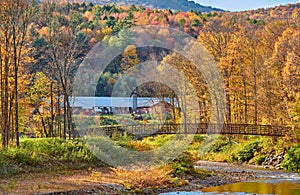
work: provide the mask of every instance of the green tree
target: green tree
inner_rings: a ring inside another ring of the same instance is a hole
[[[69,23],[71,28],[73,31],[74,32],[78,31],[79,30],[75,28],[78,28],[80,26],[84,26],[82,25],[85,21],[81,13],[77,12],[72,12],[70,15],[70,19]]]
[[[180,18],[178,21],[178,25],[181,27],[183,27],[185,25],[186,21],[184,18]]]

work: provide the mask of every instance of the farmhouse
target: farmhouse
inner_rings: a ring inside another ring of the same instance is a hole
[[[96,114],[107,114],[111,113],[118,114],[127,114],[135,112],[138,113],[150,113],[154,111],[154,110],[159,111],[159,108],[163,112],[170,112],[170,99],[166,98],[163,100],[159,98],[145,97],[137,97],[135,101],[133,97],[71,97],[70,100],[70,104],[72,108],[74,114],[85,114],[89,115]]]

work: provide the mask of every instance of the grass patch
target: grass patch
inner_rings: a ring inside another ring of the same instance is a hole
[[[27,139],[21,140],[20,148],[12,147],[0,150],[0,176],[5,177],[13,175],[19,173],[23,173],[30,172],[34,170],[53,170],[61,168],[79,169],[93,165],[95,166],[103,164],[91,154],[85,145],[82,140],[78,139],[68,141],[57,138],[42,138],[40,139]]]
[[[149,137],[144,139],[143,141],[144,143],[149,145],[155,148],[161,147],[162,146],[171,140],[174,136],[175,135],[159,135],[155,137]]]

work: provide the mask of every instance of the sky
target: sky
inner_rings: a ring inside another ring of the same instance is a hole
[[[300,0],[193,0],[196,2],[202,5],[206,5],[214,7],[219,8],[230,11],[242,11],[252,9],[262,8],[273,7],[277,5],[285,5],[289,3],[300,3]]]

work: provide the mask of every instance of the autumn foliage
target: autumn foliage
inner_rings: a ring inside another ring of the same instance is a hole
[[[41,137],[57,137],[70,138],[78,136],[74,127],[72,119],[72,111],[67,98],[72,96],[72,82],[78,68],[88,51],[100,41],[108,41],[110,35],[124,29],[137,25],[157,25],[179,29],[191,35],[203,45],[212,55],[219,67],[226,91],[226,123],[238,123],[284,125],[298,125],[300,121],[300,95],[299,90],[300,76],[300,33],[300,4],[291,4],[284,6],[240,12],[218,12],[202,13],[198,11],[183,12],[168,10],[161,10],[132,6],[121,7],[113,5],[107,5],[101,6],[90,3],[82,3],[62,1],[46,1],[38,4],[34,1],[18,0],[13,3],[9,0],[0,0],[0,47],[1,119],[2,145],[7,146],[14,139],[18,142],[19,134],[31,133]],[[154,49],[148,53],[132,45],[112,64],[112,68],[105,73],[105,78],[100,78],[96,92],[100,95],[109,95],[120,73],[128,68],[132,68],[150,58],[144,57],[151,52],[152,57],[163,52]],[[177,69],[189,72],[189,77],[193,82],[198,95],[197,99],[202,106],[201,117],[202,121],[209,121],[210,117],[209,111],[210,97],[200,75],[193,75],[192,69],[182,65],[182,59],[174,58],[165,51],[159,62],[171,60]],[[127,39],[121,36],[118,42],[112,43],[117,46]],[[168,32],[160,31],[157,36],[168,36]],[[169,36],[168,45],[174,44],[174,39]]]

